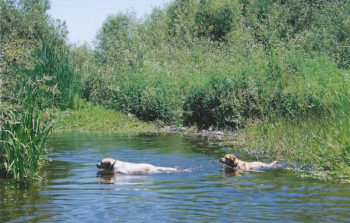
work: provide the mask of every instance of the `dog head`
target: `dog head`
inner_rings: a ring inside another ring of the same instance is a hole
[[[97,165],[97,168],[102,169],[108,170],[112,170],[116,161],[115,159],[111,158],[106,158],[102,159]]]
[[[225,164],[231,167],[236,167],[238,164],[238,160],[236,156],[231,154],[226,154],[222,159],[221,157],[220,162]]]

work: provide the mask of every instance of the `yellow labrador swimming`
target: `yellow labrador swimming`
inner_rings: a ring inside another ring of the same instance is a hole
[[[278,161],[275,161],[271,163],[253,162],[247,162],[240,160],[234,155],[230,154],[226,154],[223,158],[220,159],[220,162],[225,164],[230,167],[240,170],[245,170],[245,171],[262,169],[263,168],[269,168],[276,167],[278,163]]]
[[[97,164],[97,168],[106,170],[107,171],[113,171],[114,173],[131,174],[139,174],[160,173],[165,173],[176,172],[180,171],[177,168],[165,167],[154,166],[154,165],[143,163],[133,163],[125,162],[111,158],[104,158]]]

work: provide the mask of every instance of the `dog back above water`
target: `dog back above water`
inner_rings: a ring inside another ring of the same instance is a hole
[[[234,155],[232,154],[226,154],[222,159],[221,157],[220,162],[232,168],[236,168],[235,169],[247,171],[252,170],[257,170],[265,168],[273,168],[278,166],[278,161],[275,161],[271,163],[255,162],[248,162],[240,160]]]
[[[97,164],[97,168],[105,170],[108,173],[112,173],[133,174],[142,174],[163,173],[167,173],[178,172],[179,170],[180,169],[169,167],[165,167],[155,166],[151,164],[143,163],[135,163],[125,162],[111,158],[104,158]]]

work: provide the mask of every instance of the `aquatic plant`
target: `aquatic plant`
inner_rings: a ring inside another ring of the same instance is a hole
[[[45,144],[47,141],[49,133],[53,125],[47,120],[40,120],[39,115],[39,111],[30,106],[30,109],[19,112],[15,111],[11,111],[6,114],[6,118],[0,127],[0,143],[1,147],[0,150],[1,154],[0,161],[0,170],[8,177],[13,177],[17,179],[21,182],[30,182],[38,177],[37,173],[44,161]]]
[[[9,177],[13,177],[22,182],[28,182],[38,178],[37,172],[44,159],[44,149],[51,127],[51,117],[43,118],[47,108],[58,107],[62,109],[69,107],[76,107],[79,102],[80,93],[79,76],[76,75],[70,62],[71,57],[69,48],[65,41],[66,31],[64,24],[58,21],[53,21],[47,13],[50,3],[46,0],[34,1],[26,0],[16,0],[14,1],[0,1],[0,78],[0,127],[1,143],[0,172]]]

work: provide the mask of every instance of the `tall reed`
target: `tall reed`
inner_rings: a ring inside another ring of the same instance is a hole
[[[58,108],[63,109],[76,107],[80,94],[80,80],[71,62],[70,48],[66,42],[66,29],[65,24],[54,20],[48,15],[49,2],[45,0],[32,1],[24,0],[18,1],[0,1],[0,101],[0,172],[9,177],[13,177],[22,182],[31,181],[37,177],[37,171],[44,158],[43,154],[48,136],[51,129],[51,118],[42,118],[42,113],[48,108]]]
[[[76,99],[80,97],[80,80],[79,76],[75,74],[73,67],[70,61],[71,57],[70,52],[67,47],[58,42],[58,40],[44,40],[41,45],[35,49],[32,55],[36,60],[34,68],[30,70],[25,70],[22,72],[29,76],[32,81],[35,81],[39,79],[46,79],[45,86],[42,86],[39,90],[40,97],[38,99],[38,103],[40,108],[56,106],[62,109],[75,107]]]
[[[0,127],[0,143],[1,147],[0,150],[1,154],[0,161],[0,169],[6,176],[15,178],[22,182],[31,181],[38,177],[37,172],[41,165],[44,159],[43,155],[47,139],[52,126],[48,120],[40,120],[38,110],[31,107],[27,110],[18,112],[14,111],[8,112],[7,117]]]

